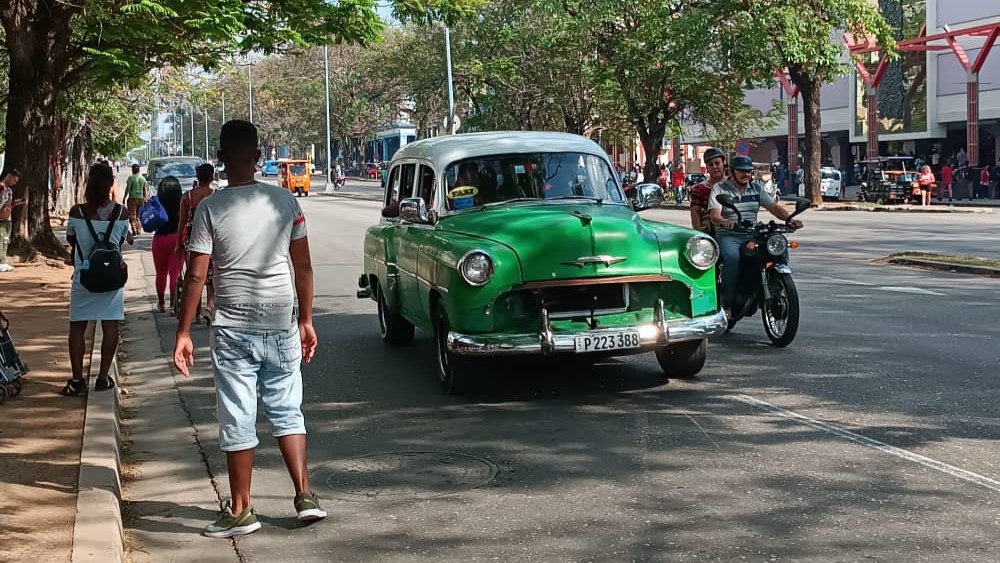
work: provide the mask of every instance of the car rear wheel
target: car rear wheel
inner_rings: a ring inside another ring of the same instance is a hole
[[[470,368],[471,360],[453,354],[448,350],[447,341],[451,326],[443,307],[439,307],[436,316],[435,331],[435,340],[438,378],[443,391],[450,395],[461,394],[469,389],[471,377]]]
[[[382,340],[390,344],[397,345],[407,345],[411,343],[414,337],[414,333],[415,329],[414,325],[390,309],[387,303],[383,292],[380,285],[377,289],[377,305],[379,330]]]
[[[655,352],[658,363],[667,377],[682,378],[693,378],[703,369],[707,354],[707,338],[695,341],[683,342],[658,348]]]

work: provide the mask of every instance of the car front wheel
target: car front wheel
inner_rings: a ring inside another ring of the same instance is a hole
[[[655,352],[658,363],[667,377],[682,378],[694,378],[703,368],[706,360],[707,350],[707,338],[695,341],[683,342],[658,348]]]
[[[438,378],[443,391],[450,395],[460,394],[464,391],[468,390],[471,377],[470,371],[469,360],[449,352],[447,343],[448,335],[451,329],[447,315],[443,308],[439,308],[435,325],[435,340]]]
[[[390,309],[387,303],[383,292],[380,285],[377,290],[377,300],[378,322],[381,339],[389,344],[398,345],[406,345],[411,343],[414,337],[414,325]]]

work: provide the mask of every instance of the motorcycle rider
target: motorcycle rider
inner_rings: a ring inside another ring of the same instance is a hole
[[[709,197],[712,187],[726,179],[726,154],[720,149],[712,146],[703,154],[703,160],[708,175],[707,179],[694,186],[691,190],[690,195],[691,204],[690,209],[692,228],[711,235],[713,231],[712,224],[709,219]]]
[[[739,270],[740,250],[750,239],[750,234],[733,230],[738,227],[736,213],[722,206],[716,199],[717,195],[724,193],[731,196],[744,221],[756,222],[757,214],[760,207],[764,207],[779,220],[788,221],[791,213],[772,198],[765,190],[761,182],[753,180],[754,167],[751,158],[746,156],[736,156],[731,163],[731,177],[713,187],[709,196],[709,216],[716,229],[715,237],[719,245],[722,265],[721,277],[722,283],[722,303],[729,317],[736,290]],[[798,220],[792,220],[789,224],[799,230],[804,225]]]

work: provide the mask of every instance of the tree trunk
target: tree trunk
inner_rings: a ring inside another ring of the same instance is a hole
[[[655,183],[659,176],[659,168],[657,161],[666,131],[666,124],[655,116],[650,114],[645,121],[640,123],[637,129],[645,156],[645,161],[643,164],[643,170],[644,182],[651,183]]]
[[[815,205],[822,204],[822,195],[820,187],[821,145],[820,81],[815,78],[804,73],[790,70],[790,76],[792,80],[799,89],[802,97],[804,118],[805,140],[805,146],[803,150],[803,164],[805,191],[805,195]]]
[[[49,160],[49,171],[51,179],[50,205],[49,206],[50,212],[60,212],[66,210],[60,205],[64,186],[64,173],[66,170],[66,151],[67,147],[66,136],[67,125],[65,121],[61,119],[56,122],[52,139],[52,153]]]
[[[21,180],[15,189],[15,196],[27,198],[26,205],[16,208],[12,217],[14,234],[10,252],[26,260],[33,259],[38,252],[55,256],[66,256],[66,251],[52,230],[49,217],[49,175],[59,82],[66,71],[68,42],[71,35],[70,28],[73,13],[82,8],[51,0],[8,0],[0,13],[6,37],[5,44],[9,61],[9,94],[6,118],[6,166],[21,171]]]

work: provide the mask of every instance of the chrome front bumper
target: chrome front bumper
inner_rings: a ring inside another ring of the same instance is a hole
[[[553,332],[549,323],[547,310],[542,310],[539,332],[521,334],[467,335],[452,331],[448,334],[447,345],[450,352],[461,356],[489,356],[576,353],[576,336],[595,336],[620,332],[624,330],[639,330],[640,346],[636,348],[613,350],[608,353],[622,355],[649,351],[661,346],[687,341],[697,340],[725,333],[729,321],[723,311],[709,315],[687,319],[669,320],[664,315],[662,301],[658,301],[655,310],[655,321],[649,324],[572,332]]]

